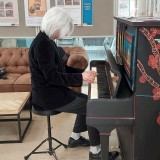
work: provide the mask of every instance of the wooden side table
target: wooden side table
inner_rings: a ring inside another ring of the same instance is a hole
[[[2,119],[0,119],[0,122],[3,122],[16,121],[18,122],[18,126],[19,138],[18,140],[8,140],[0,141],[0,143],[20,143],[22,142],[25,135],[27,131],[32,120],[32,116],[31,107],[29,109],[29,117],[25,118],[21,118],[20,116],[22,111],[23,110],[26,103],[29,100],[30,96],[30,92],[6,92],[4,93],[0,93],[0,116],[1,116],[5,117]],[[28,122],[22,134],[21,123],[21,121],[28,121]],[[5,118],[8,117],[10,116],[11,117],[15,116],[17,118]]]

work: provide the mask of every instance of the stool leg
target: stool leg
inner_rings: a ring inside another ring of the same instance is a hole
[[[56,141],[58,143],[64,147],[65,148],[69,147],[65,144],[56,139],[52,137],[52,140]]]
[[[35,151],[44,143],[48,140],[46,139],[40,143],[31,153],[24,157],[25,160],[27,160],[31,155],[37,153]]]
[[[51,128],[50,116],[47,116],[48,132],[48,136],[49,150],[49,154],[54,156],[56,160],[58,160],[57,156],[56,155],[55,151],[52,146],[52,141]]]
[[[58,140],[52,137],[51,132],[51,125],[50,116],[47,116],[48,130],[48,137],[49,141],[48,139],[49,143],[49,151],[52,150],[52,140],[53,140],[60,144],[61,145],[63,145],[66,149],[67,147],[68,146]]]
[[[51,125],[50,116],[47,116],[48,133],[48,138],[47,138],[36,147],[31,153],[24,157],[25,160],[29,160],[27,159],[33,154],[50,153],[48,154],[52,156],[57,160],[58,160],[57,156],[56,155],[55,150],[61,146],[62,145],[66,148],[68,147],[66,146],[68,145],[64,144],[58,140],[52,137],[51,132]],[[47,140],[49,145],[49,149],[48,149],[49,151],[44,151],[36,152],[36,151],[42,144],[46,142]],[[52,145],[52,140],[56,141],[56,142],[60,144],[56,147],[54,149]]]
[[[50,116],[47,116],[47,120],[48,128],[48,139],[49,147],[49,151],[52,151],[52,140],[51,136],[52,138],[51,133],[51,127]]]

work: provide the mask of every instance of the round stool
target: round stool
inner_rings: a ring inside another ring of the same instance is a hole
[[[48,117],[47,118],[48,132],[48,137],[39,144],[31,153],[24,157],[25,160],[26,160],[33,154],[40,154],[47,153],[52,156],[57,160],[58,160],[57,156],[56,155],[55,150],[61,146],[64,146],[62,147],[67,148],[67,145],[63,143],[56,139],[57,138],[52,137],[51,131],[51,127],[50,116],[59,114],[60,112],[52,110],[42,110],[38,109],[33,106],[32,107],[32,112],[37,115],[44,116]],[[44,151],[36,152],[36,151],[42,144],[46,142],[47,140],[48,142],[49,147],[48,151]],[[57,145],[55,148],[53,148],[52,143],[53,140],[57,142],[58,143],[58,147]]]

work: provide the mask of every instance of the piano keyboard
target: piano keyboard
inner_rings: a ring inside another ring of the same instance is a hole
[[[103,66],[100,66],[96,67],[91,67],[91,70],[95,71],[99,74],[98,75],[95,79],[94,83],[91,84],[91,90],[90,97],[91,99],[106,98],[111,98],[110,86],[108,82],[108,79],[111,78],[110,72],[106,71],[106,68]]]

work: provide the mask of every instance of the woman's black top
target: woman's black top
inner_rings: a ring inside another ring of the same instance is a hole
[[[29,53],[29,63],[31,74],[32,99],[32,103],[44,109],[53,109],[64,105],[69,103],[75,99],[76,98],[73,91],[68,88],[69,87],[78,87],[82,86],[82,74],[83,70],[70,67],[67,66],[63,63],[59,48],[58,48],[53,40],[49,39],[49,37],[43,32],[39,32],[39,33],[33,41],[30,48]]]

